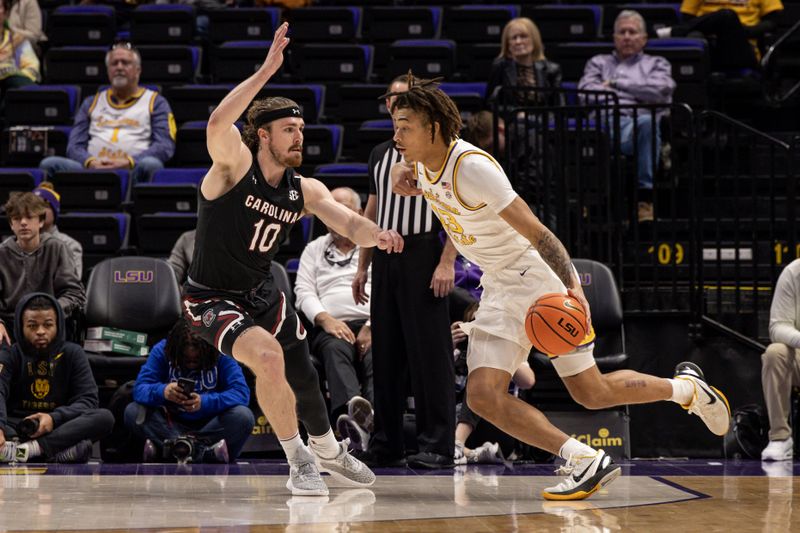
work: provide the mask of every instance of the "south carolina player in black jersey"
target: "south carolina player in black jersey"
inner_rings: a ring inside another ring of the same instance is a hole
[[[369,486],[375,481],[374,473],[347,452],[347,444],[335,441],[315,371],[310,361],[306,334],[287,298],[274,284],[268,268],[282,238],[303,213],[315,214],[328,226],[363,247],[377,246],[389,252],[402,252],[403,240],[395,231],[382,231],[378,226],[336,202],[321,181],[297,176],[291,168],[301,164],[304,120],[296,103],[284,98],[268,98],[251,104],[242,136],[234,125],[259,91],[282,64],[288,25],[280,25],[262,67],[228,94],[210,116],[207,128],[207,147],[213,162],[199,189],[199,216],[194,253],[184,300],[185,316],[200,337],[249,367],[256,375],[256,391],[259,404],[279,439],[291,466],[287,488],[297,495],[328,495],[328,490],[319,472],[329,472],[335,479],[356,486]],[[298,415],[308,430],[310,450],[304,445],[298,434]]]

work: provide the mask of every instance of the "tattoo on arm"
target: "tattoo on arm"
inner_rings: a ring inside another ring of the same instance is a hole
[[[627,388],[645,388],[646,386],[645,380],[641,379],[630,379],[632,380],[628,380],[624,381],[624,386]]]
[[[538,242],[536,247],[540,255],[545,262],[555,273],[567,288],[573,288],[574,284],[573,272],[569,255],[562,243],[558,240],[552,232],[546,229]]]

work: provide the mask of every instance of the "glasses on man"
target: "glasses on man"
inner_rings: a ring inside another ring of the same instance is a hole
[[[327,247],[324,253],[324,257],[327,262],[330,266],[335,266],[344,267],[349,265],[353,259],[354,255],[357,250],[357,247],[354,247],[348,255],[343,259],[339,260],[335,260],[335,245],[332,241]]]

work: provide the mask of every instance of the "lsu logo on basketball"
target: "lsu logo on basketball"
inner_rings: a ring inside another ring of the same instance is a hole
[[[154,279],[154,271],[150,270],[146,271],[140,270],[129,270],[127,271],[114,271],[114,283],[126,284],[129,283],[152,283]]]
[[[574,338],[578,336],[579,333],[576,327],[570,322],[566,321],[564,317],[560,317],[556,324],[569,335]]]

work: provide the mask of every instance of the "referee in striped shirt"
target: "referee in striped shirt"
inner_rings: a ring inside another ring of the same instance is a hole
[[[364,461],[377,466],[400,466],[406,464],[403,428],[403,418],[409,386],[415,400],[418,452],[406,460],[411,467],[439,468],[453,466],[455,422],[455,380],[447,294],[454,288],[454,263],[457,252],[447,237],[444,246],[440,237],[441,225],[422,196],[406,197],[392,193],[390,173],[392,165],[403,160],[392,139],[373,148],[369,159],[370,193],[364,215],[384,229],[394,229],[404,237],[405,247],[401,254],[390,254],[371,248],[362,249],[353,288],[357,301],[366,302],[365,286],[368,266],[372,263],[371,308],[375,425],[375,430]],[[393,79],[388,93],[408,91],[407,75]],[[385,100],[389,110],[393,100],[391,96]]]

